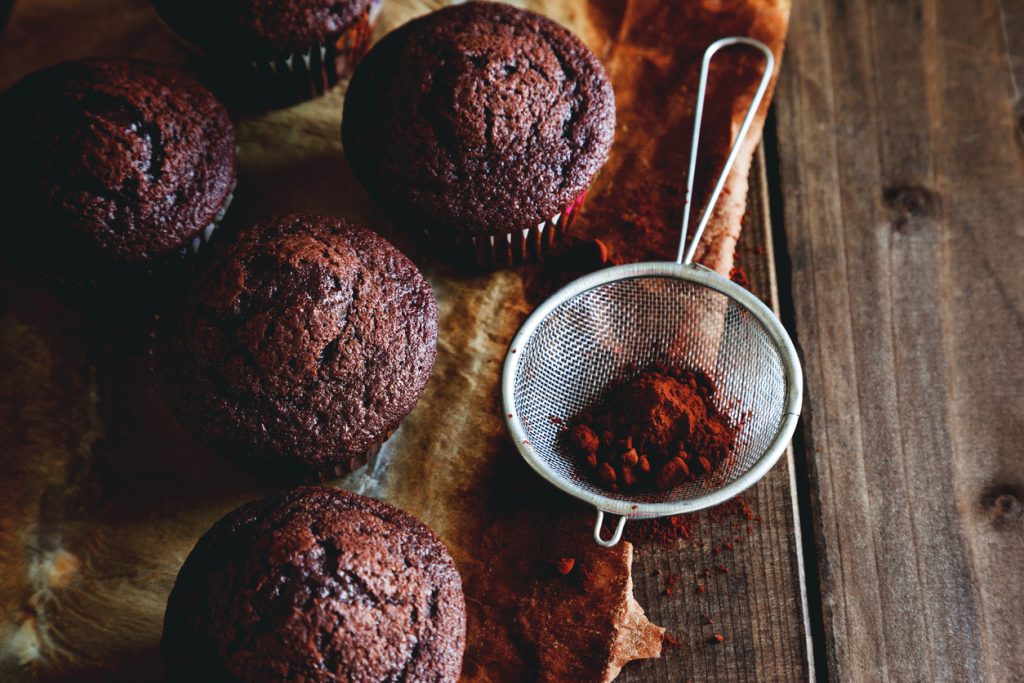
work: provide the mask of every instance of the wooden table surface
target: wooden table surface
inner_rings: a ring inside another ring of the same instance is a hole
[[[799,346],[806,377],[806,401],[796,454],[811,604],[809,625],[817,674],[841,681],[1024,680],[1024,458],[1024,112],[1019,84],[1024,72],[1024,3],[1012,0],[905,0],[899,1],[797,0],[775,107],[776,127],[768,148],[778,183],[772,195],[782,308]]]
[[[729,573],[713,571],[721,563],[713,543],[680,552],[650,545],[636,550],[637,596],[653,621],[684,624],[685,646],[662,660],[634,663],[623,671],[622,680],[665,680],[682,669],[695,680],[763,680],[1024,681],[1024,268],[1024,62],[1024,3],[1019,0],[795,0],[787,48],[766,138],[753,169],[749,215],[738,255],[753,290],[779,310],[798,347],[807,377],[803,418],[791,454],[746,496],[762,520],[728,558]],[[666,574],[680,577],[672,600],[663,595]],[[726,524],[708,512],[700,522],[712,528]],[[729,635],[719,646],[707,642],[716,631]]]

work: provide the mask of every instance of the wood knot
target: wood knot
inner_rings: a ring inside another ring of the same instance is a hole
[[[937,213],[938,197],[934,192],[926,187],[914,185],[895,185],[883,189],[883,200],[886,206],[893,214],[893,225],[899,231],[916,219],[933,217]]]
[[[995,498],[993,502],[994,514],[1004,517],[1013,516],[1019,516],[1021,513],[1021,504],[1018,498],[1010,494],[1002,494]]]
[[[997,522],[1008,522],[1024,518],[1024,507],[1021,502],[1021,491],[1005,486],[1000,486],[989,490],[983,497],[982,503],[987,508],[992,519]]]

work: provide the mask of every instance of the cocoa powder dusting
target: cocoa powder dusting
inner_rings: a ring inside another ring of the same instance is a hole
[[[717,555],[724,551],[732,550],[735,543],[744,543],[749,536],[753,534],[753,523],[762,522],[762,516],[754,512],[744,498],[739,497],[710,509],[702,515],[679,515],[638,521],[628,525],[626,535],[633,542],[641,545],[646,542],[653,542],[666,547],[674,547],[681,541],[690,543],[694,548],[705,546],[712,531],[717,530],[716,536],[720,537],[724,536],[728,539],[712,547],[712,552]],[[702,522],[712,528],[701,528]]]

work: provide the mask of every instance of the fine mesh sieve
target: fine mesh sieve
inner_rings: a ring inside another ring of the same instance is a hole
[[[609,548],[619,541],[627,518],[640,519],[691,512],[726,501],[758,481],[780,457],[793,434],[801,406],[802,372],[793,344],[776,315],[747,289],[690,261],[775,69],[773,54],[763,43],[744,37],[731,37],[714,42],[705,52],[700,79],[681,236],[677,261],[632,264],[604,269],[576,280],[554,294],[529,316],[513,339],[504,363],[502,390],[507,426],[522,456],[548,482],[597,508],[594,539]],[[737,424],[738,435],[734,450],[716,472],[666,491],[617,493],[602,487],[598,477],[569,452],[560,436],[568,419],[599,404],[610,386],[653,364],[702,370],[716,382],[715,404]],[[687,245],[693,182],[709,66],[716,51],[735,44],[758,48],[765,57],[765,71],[694,236]],[[611,539],[600,536],[605,512],[621,515]]]

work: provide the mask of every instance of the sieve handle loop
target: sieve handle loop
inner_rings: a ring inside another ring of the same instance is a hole
[[[774,72],[775,59],[773,53],[763,42],[747,37],[735,36],[720,39],[711,44],[704,53],[700,77],[690,155],[680,241],[676,259],[679,264],[690,264],[692,259],[743,142],[748,132]],[[707,83],[711,61],[715,54],[724,47],[743,45],[755,48],[765,56],[765,67],[758,87],[711,195],[706,208],[688,246],[687,239],[691,211],[694,180]]]
[[[597,509],[597,516],[594,531],[594,539],[597,544],[603,547],[608,548],[614,547],[621,539],[627,518],[625,516],[621,516],[610,539],[606,540],[602,539],[602,532],[605,512],[601,509]]]

